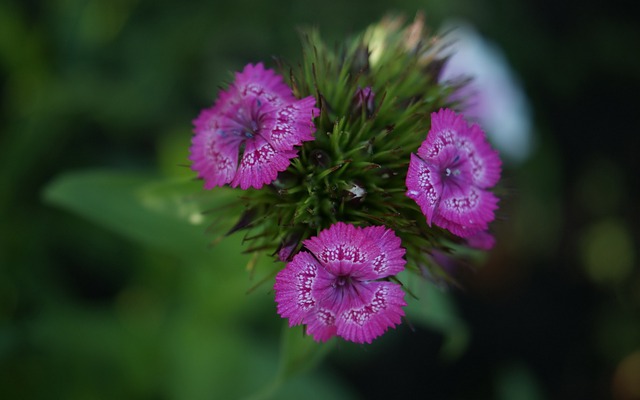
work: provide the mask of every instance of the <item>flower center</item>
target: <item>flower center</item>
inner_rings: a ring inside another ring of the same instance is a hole
[[[353,280],[351,276],[349,275],[340,275],[342,276],[337,276],[334,282],[333,287],[338,288],[342,288],[347,289],[352,284]]]
[[[254,120],[248,120],[243,124],[243,128],[244,128],[241,132],[241,136],[243,136],[246,138],[253,138],[258,132],[259,128],[257,122]]]
[[[225,137],[229,134],[233,137],[240,139],[242,141],[254,138],[255,136],[260,134],[262,121],[264,116],[264,110],[262,110],[262,101],[256,98],[252,100],[248,100],[239,106],[235,112],[230,112],[226,115],[229,122],[227,129],[222,129],[218,132],[220,136]]]
[[[452,176],[450,175],[456,176],[460,174],[460,170],[458,169],[454,169],[446,168],[445,171],[445,175],[448,176]]]
[[[258,107],[254,102],[248,110],[243,107],[239,109],[236,115],[237,119],[236,120],[239,126],[238,132],[239,136],[246,138],[252,138],[259,133],[260,128],[259,123],[261,116],[259,110],[259,106],[260,102],[258,100]]]
[[[448,166],[443,169],[441,174],[443,178],[448,177],[458,177],[461,173],[461,172],[460,168],[462,163],[459,155],[456,155],[451,161],[451,162]]]

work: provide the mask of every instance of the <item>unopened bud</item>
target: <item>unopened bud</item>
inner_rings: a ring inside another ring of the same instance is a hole
[[[288,234],[281,242],[276,252],[280,261],[287,262],[291,260],[295,254],[298,247],[302,239],[302,232],[298,230]]]
[[[368,116],[372,115],[375,109],[375,104],[374,100],[375,98],[375,94],[370,86],[368,86],[363,88],[359,88],[354,95],[353,100],[353,106],[355,111],[358,112],[364,107]]]
[[[250,208],[245,211],[241,216],[237,223],[227,232],[227,236],[238,231],[249,228],[253,223],[257,215],[256,209]]]

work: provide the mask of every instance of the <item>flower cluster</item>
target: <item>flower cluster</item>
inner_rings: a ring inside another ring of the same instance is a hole
[[[421,17],[405,28],[398,18],[387,18],[337,49],[325,45],[315,30],[305,36],[303,62],[294,68],[279,62],[280,74],[259,64],[246,66],[212,106],[197,117],[191,149],[192,168],[204,182],[205,188],[228,185],[242,189],[238,200],[228,207],[243,207],[242,216],[227,211],[221,217],[236,215],[229,232],[245,230],[250,252],[274,254],[278,260],[274,287],[278,313],[292,325],[306,325],[306,332],[319,342],[335,336],[358,343],[368,343],[402,321],[405,299],[397,275],[405,269],[439,281],[452,279],[434,254],[449,254],[457,245],[488,249],[495,243],[488,227],[494,218],[499,198],[491,191],[500,178],[501,162],[479,125],[467,123],[454,95],[462,86],[440,82],[439,74],[446,60],[438,55],[437,38],[427,35]],[[288,72],[287,84],[282,77]]]

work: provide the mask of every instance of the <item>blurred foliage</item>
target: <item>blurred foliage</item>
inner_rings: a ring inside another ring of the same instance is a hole
[[[505,0],[298,2],[288,1],[178,2],[74,0],[30,1],[0,1],[0,377],[0,398],[300,398],[375,398],[429,395],[434,398],[637,398],[638,352],[640,348],[639,189],[635,172],[640,169],[637,94],[640,87],[640,58],[632,51],[640,40],[637,19],[621,1],[595,2],[509,1]],[[269,281],[272,260],[261,259],[250,274],[243,268],[252,260],[242,254],[241,235],[230,236],[210,248],[213,236],[204,233],[214,218],[192,213],[196,204],[215,207],[228,193],[203,196],[186,164],[192,118],[212,102],[218,87],[243,65],[277,56],[292,60],[299,56],[298,26],[316,25],[329,42],[358,31],[390,10],[413,15],[419,9],[426,10],[427,22],[437,25],[448,16],[465,17],[501,46],[523,82],[535,110],[539,148],[523,166],[506,166],[505,183],[513,192],[502,202],[502,220],[495,226],[498,244],[481,269],[462,264],[458,270],[461,286],[445,292],[403,281],[420,298],[409,305],[406,323],[367,347],[338,342],[322,347],[302,336],[301,329],[287,329],[276,314]],[[327,352],[326,361],[313,368]]]

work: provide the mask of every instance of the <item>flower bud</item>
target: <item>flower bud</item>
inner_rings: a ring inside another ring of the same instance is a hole
[[[367,117],[370,117],[373,113],[375,109],[375,105],[374,101],[375,97],[375,94],[370,86],[362,88],[358,88],[354,95],[352,103],[355,113],[360,113],[363,107],[364,107]]]

